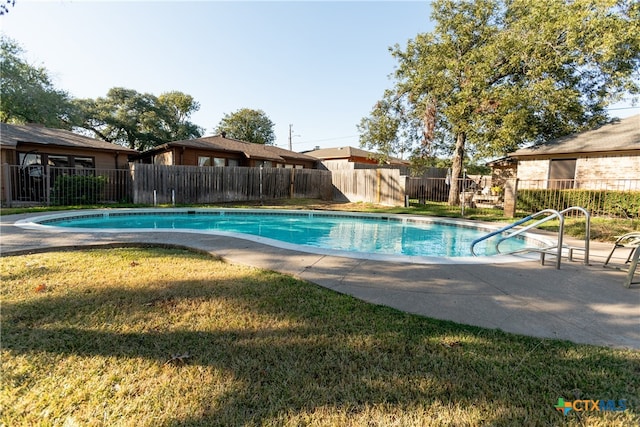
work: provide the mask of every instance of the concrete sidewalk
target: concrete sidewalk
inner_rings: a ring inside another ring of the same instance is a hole
[[[208,252],[229,262],[282,272],[366,301],[429,317],[536,337],[565,339],[575,342],[622,348],[640,349],[640,285],[635,284],[628,288],[623,287],[626,272],[601,267],[613,244],[591,243],[591,265],[585,266],[581,261],[571,262],[563,260],[561,270],[556,270],[551,256],[544,267],[536,261],[506,264],[481,264],[431,265],[365,260],[305,253],[273,247],[242,239],[190,233],[162,232],[145,233],[63,232],[21,229],[13,225],[15,221],[35,215],[0,216],[0,246],[3,255],[62,248],[144,244],[186,247]]]

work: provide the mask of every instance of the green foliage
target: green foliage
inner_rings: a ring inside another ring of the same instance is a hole
[[[31,65],[23,58],[24,50],[13,40],[3,35],[0,40],[0,121],[15,124],[35,123],[42,124],[48,127],[70,129],[75,111],[69,96],[66,92],[56,89],[50,79],[48,72],[45,68]]]
[[[15,0],[4,0],[3,4],[0,4],[0,16],[7,14],[9,11],[9,6],[14,6],[15,4]]]
[[[112,88],[104,98],[78,100],[72,98],[65,92],[54,87],[45,68],[30,65],[22,57],[24,51],[16,42],[2,35],[0,41],[1,52],[0,61],[0,121],[8,123],[39,123],[48,127],[69,129],[80,128],[89,131],[102,140],[124,145],[133,149],[144,150],[167,142],[201,137],[203,130],[188,120],[191,114],[199,109],[199,104],[189,95],[176,91],[164,93],[157,97],[151,94],[143,94],[130,89]]]
[[[480,156],[504,155],[524,144],[537,143],[602,124],[607,120],[605,108],[626,94],[640,94],[640,82],[637,78],[640,61],[640,6],[637,2],[606,0],[578,0],[571,2],[552,0],[479,0],[472,2],[449,0],[437,0],[432,3],[432,19],[437,25],[433,32],[418,35],[403,47],[397,45],[390,50],[399,63],[395,72],[395,88],[385,91],[383,98],[368,118],[362,119],[361,142],[372,148],[378,145],[383,153],[391,144],[400,145],[387,122],[404,132],[402,137],[421,148],[425,155],[435,148],[453,154],[452,169],[454,178],[461,177],[463,158],[469,153]],[[457,186],[451,185],[451,196],[458,194]],[[450,203],[456,202],[456,197],[450,198]]]
[[[142,151],[167,142],[196,138],[202,135],[203,130],[188,120],[191,114],[199,109],[199,104],[189,95],[176,91],[162,94],[158,97],[147,93],[139,93],[135,90],[115,87],[109,90],[105,98],[76,100],[75,104],[83,112],[83,119],[80,127],[93,132],[95,136],[106,141],[120,144]]]
[[[272,145],[275,141],[275,135],[273,130],[274,124],[262,110],[256,110],[244,108],[233,113],[225,115],[216,128],[216,132],[220,134],[225,133],[227,137],[247,142],[266,145]]]
[[[405,126],[406,120],[403,120],[404,114],[401,106],[384,99],[375,104],[369,117],[363,118],[357,127],[360,133],[360,145],[361,147],[381,153],[382,156],[381,161],[388,157],[402,154],[411,150],[411,146],[406,144],[406,140],[411,140],[405,132],[410,132],[415,129],[409,126]]]
[[[530,190],[518,190],[517,208],[522,211],[532,213],[549,208],[560,211],[573,206],[585,207],[593,215],[608,217],[608,216],[626,218],[640,218],[640,192],[621,192],[601,190]]]
[[[76,175],[61,175],[56,177],[52,190],[52,203],[55,205],[79,205],[94,204],[100,201],[103,195],[107,181],[104,176]]]

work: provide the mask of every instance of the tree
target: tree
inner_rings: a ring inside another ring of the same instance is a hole
[[[162,94],[158,97],[147,93],[139,93],[135,90],[115,87],[109,90],[105,98],[77,100],[76,104],[83,114],[83,120],[80,127],[92,132],[98,138],[142,151],[167,142],[196,138],[202,136],[202,129],[188,121],[191,113],[199,109],[199,104],[189,95],[175,91]]]
[[[2,4],[2,0],[0,0],[0,10],[0,16],[7,14],[9,11],[9,6],[12,6],[12,8],[15,4],[15,0],[4,0],[4,1]]]
[[[640,59],[640,5],[636,2],[620,0],[541,0],[534,2],[523,0],[487,0],[469,1],[437,0],[433,2],[432,19],[437,23],[433,33],[420,34],[408,42],[404,49],[397,45],[390,50],[399,63],[395,73],[395,88],[385,92],[386,112],[403,127],[413,128],[415,132],[405,132],[411,143],[420,145],[426,153],[434,142],[444,144],[452,153],[452,177],[460,177],[465,156],[470,150],[482,156],[503,155],[525,144],[537,143],[606,122],[606,106],[626,93],[640,94],[638,75]],[[362,132],[361,143],[388,149],[391,136]],[[454,179],[450,188],[449,204],[458,202],[458,182]],[[371,116],[364,121],[381,122],[375,107]]]
[[[224,132],[227,136],[239,140],[258,144],[271,145],[275,142],[275,135],[273,130],[274,124],[262,110],[256,110],[244,108],[233,113],[225,115],[216,128],[216,132],[220,134]]]
[[[23,58],[24,50],[13,40],[4,36],[0,36],[0,121],[8,123],[38,123],[49,127],[70,129],[76,113],[69,95],[65,92],[54,87],[45,68],[31,65]]]
[[[193,112],[199,111],[200,105],[192,96],[178,91],[171,91],[160,95],[157,99],[157,103],[160,121],[160,131],[165,134],[161,137],[166,141],[185,140],[200,137],[203,133],[203,129],[188,120]]]

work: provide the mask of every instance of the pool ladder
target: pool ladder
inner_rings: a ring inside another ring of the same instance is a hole
[[[494,236],[504,233],[534,219],[546,214],[546,216],[531,224],[517,229],[512,232],[501,237],[495,244],[495,249],[498,254],[511,254],[531,252],[536,252],[540,253],[541,264],[544,265],[546,255],[549,254],[556,257],[556,269],[560,269],[563,250],[567,250],[568,254],[568,259],[572,262],[574,251],[584,251],[584,264],[589,265],[590,219],[590,214],[586,209],[577,206],[573,206],[560,211],[549,209],[545,209],[528,216],[511,224],[475,240],[471,244],[471,252],[474,256],[478,256],[475,251],[475,245]],[[517,236],[548,221],[558,218],[559,225],[556,244],[544,247],[530,247],[507,253],[502,253],[499,248],[500,244],[506,240]],[[563,245],[564,231],[564,222],[565,214],[574,211],[578,211],[584,214],[586,223],[585,228],[585,232],[584,247]]]

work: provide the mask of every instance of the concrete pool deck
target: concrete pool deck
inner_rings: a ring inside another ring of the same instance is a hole
[[[601,267],[613,244],[591,243],[590,266],[582,264],[581,252],[577,252],[576,261],[563,260],[561,270],[555,270],[554,257],[549,257],[544,267],[535,260],[506,264],[419,264],[348,258],[299,252],[270,246],[247,240],[222,236],[175,232],[120,233],[29,230],[14,226],[15,221],[43,214],[23,214],[0,216],[0,250],[3,256],[56,249],[132,245],[168,245],[205,251],[228,262],[281,272],[366,301],[429,317],[541,338],[557,338],[579,343],[640,350],[640,285],[633,283],[629,289],[623,286],[626,272]],[[619,250],[613,263],[623,264],[627,252]]]

